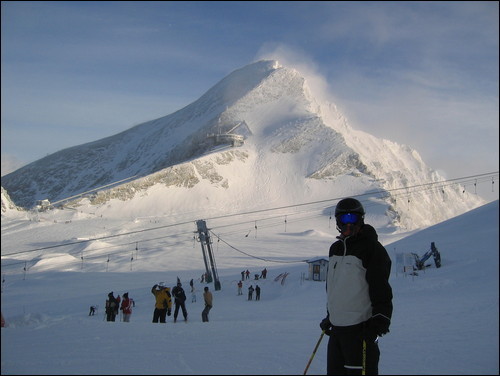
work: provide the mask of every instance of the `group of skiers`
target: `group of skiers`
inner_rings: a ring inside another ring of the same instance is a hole
[[[260,300],[260,295],[261,289],[257,284],[255,288],[254,289],[252,285],[250,285],[248,289],[248,300],[252,300],[253,298],[253,294],[254,290],[256,294],[255,297],[255,301]]]
[[[180,311],[181,311],[185,322],[187,322],[188,314],[185,302],[187,298],[179,278],[177,278],[177,284],[172,288],[156,284],[150,289],[155,298],[155,302],[152,323],[166,323],[166,317],[172,315],[172,305],[175,304],[174,313],[174,323],[176,322]],[[106,301],[105,308],[106,320],[114,322],[121,309],[122,311],[122,322],[130,322],[130,318],[132,313],[132,308],[136,306],[134,300],[128,296],[128,292],[123,294],[123,300],[119,294],[116,298],[112,292],[110,292]],[[202,315],[202,322],[208,322],[208,314],[212,307],[213,297],[208,287],[204,287],[204,291],[203,296],[205,305]],[[260,295],[261,289],[257,284],[255,288],[251,284],[248,289],[248,300],[253,300],[253,294],[255,290],[255,301],[260,300]],[[192,302],[196,302],[196,297],[193,279],[190,282],[192,298]],[[96,306],[90,306],[89,316],[95,315],[97,308]],[[243,295],[242,290],[243,284],[240,280],[238,283],[238,295]],[[265,276],[268,270],[264,269],[263,274]]]
[[[255,298],[256,302],[258,300],[260,300],[260,295],[261,289],[257,284],[255,288],[251,284],[248,288],[248,300],[252,300],[253,298],[253,293],[255,290],[256,295]],[[243,282],[240,280],[237,285],[238,289],[238,294],[236,295],[243,295],[242,289],[243,287]]]
[[[172,303],[175,303],[174,318],[174,323],[177,322],[177,318],[180,310],[181,310],[185,322],[187,322],[188,315],[185,303],[186,299],[186,294],[178,277],[176,286],[171,289],[165,286],[156,284],[152,287],[151,292],[155,298],[155,305],[152,322],[155,323],[166,323],[166,316],[171,316],[172,312]],[[105,305],[106,320],[114,322],[120,310],[123,311],[123,322],[130,322],[130,317],[132,313],[132,307],[135,307],[135,302],[128,296],[128,292],[123,295],[123,300],[119,295],[115,298],[113,292],[109,292]],[[202,322],[208,322],[208,314],[212,307],[213,303],[213,297],[208,287],[204,287],[204,291],[203,295],[205,306],[202,315]],[[196,302],[195,290],[193,280],[190,281],[192,297],[192,302]],[[89,316],[95,315],[97,306],[90,306]]]
[[[122,310],[122,322],[129,322],[132,311],[132,307],[135,307],[135,303],[133,299],[129,298],[128,292],[123,294],[123,301],[119,294],[115,299],[113,292],[108,293],[108,299],[106,300],[105,307],[106,321],[115,321],[116,317],[119,313],[119,310]],[[91,306],[90,309],[89,316],[95,314],[96,308],[95,306]]]
[[[267,268],[264,268],[261,272],[259,276],[259,274],[255,274],[255,280],[258,280],[259,278],[264,279],[266,279],[267,273]],[[247,269],[246,271],[242,271],[241,274],[241,279],[243,280],[250,279],[250,271]]]
[[[185,292],[179,279],[178,278],[177,285],[170,291],[169,287],[160,286],[155,284],[152,288],[151,292],[155,295],[156,302],[153,317],[153,323],[165,323],[166,321],[166,316],[171,316],[172,302],[172,297],[173,295],[175,305],[174,316],[174,324],[177,320],[180,309],[186,323],[187,322],[188,314],[185,304],[186,298]],[[203,295],[205,306],[202,312],[202,322],[208,322],[208,315],[213,305],[213,297],[207,286],[205,286]],[[192,297],[192,302],[196,302],[196,298],[193,280],[190,281]]]

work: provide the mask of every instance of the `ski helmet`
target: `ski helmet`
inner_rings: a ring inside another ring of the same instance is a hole
[[[341,214],[348,213],[356,213],[361,215],[364,216],[365,212],[365,211],[361,203],[357,200],[353,198],[346,198],[344,199],[340,200],[336,207],[335,212],[335,217],[336,217]]]
[[[336,220],[337,228],[342,235],[347,236],[357,232],[361,227],[364,222],[364,216],[365,212],[363,207],[361,203],[357,200],[353,198],[347,198],[341,200],[337,205],[335,211],[335,216]],[[354,221],[349,221],[344,223],[342,218],[344,214],[348,214],[347,217],[350,217],[351,220],[354,219]],[[357,214],[357,216],[351,215],[349,214]]]

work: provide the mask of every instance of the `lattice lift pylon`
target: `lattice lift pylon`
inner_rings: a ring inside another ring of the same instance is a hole
[[[214,290],[221,290],[221,285],[219,280],[215,263],[215,259],[212,251],[210,235],[204,220],[196,221],[199,237],[198,235],[198,240],[201,245],[203,255],[206,271],[206,276],[205,280],[209,283],[214,282]]]

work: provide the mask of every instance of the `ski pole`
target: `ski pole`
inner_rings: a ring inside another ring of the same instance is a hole
[[[319,346],[325,333],[325,331],[323,330],[317,343],[310,358],[304,371],[303,375],[306,375],[308,369],[312,361]]]
[[[366,375],[366,341],[367,340],[363,339],[363,344],[362,361],[362,375]]]

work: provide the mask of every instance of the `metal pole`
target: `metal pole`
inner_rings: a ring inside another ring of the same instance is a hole
[[[362,375],[366,375],[366,349],[367,345],[366,344],[366,340],[363,339],[363,344],[362,361]]]
[[[325,331],[323,330],[317,343],[310,358],[304,371],[303,375],[306,375],[308,369],[312,361],[319,346],[325,333]]]
[[[207,231],[205,221],[199,220],[196,222],[197,224],[199,235],[199,240],[201,245],[203,257],[204,262],[206,271],[206,277],[211,276],[208,264],[207,256],[205,248],[206,240],[206,233]],[[211,282],[211,278],[210,281],[205,281],[207,282]]]
[[[205,221],[201,220],[197,220],[197,224],[199,235],[199,239],[201,244],[207,275],[209,278],[205,281],[209,283],[213,281],[215,290],[221,290],[220,282],[218,278],[217,272],[215,264],[215,259],[212,251],[209,230],[207,229]],[[211,272],[207,261],[207,255],[210,263]],[[206,251],[204,250],[206,245]]]

